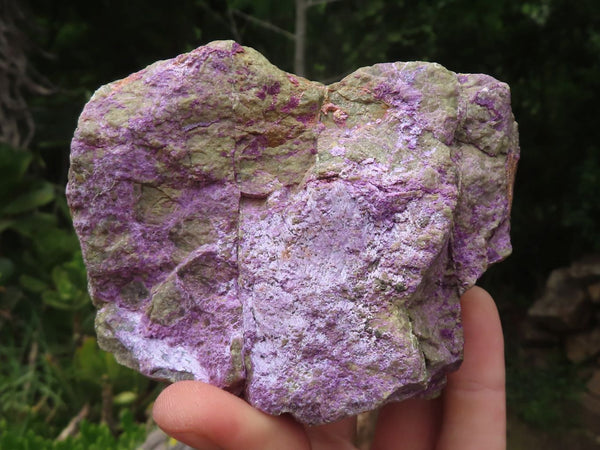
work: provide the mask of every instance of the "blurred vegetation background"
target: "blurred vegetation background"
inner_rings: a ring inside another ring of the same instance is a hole
[[[415,2],[403,0],[178,0],[170,3],[153,0],[96,0],[90,3],[73,0],[0,0],[0,448],[130,448],[143,436],[148,406],[161,387],[116,364],[112,356],[99,351],[94,341],[93,310],[87,295],[85,270],[64,197],[69,161],[69,145],[80,111],[95,89],[160,59],[170,58],[216,39],[234,39],[263,53],[271,62],[285,70],[302,72],[306,77],[330,83],[362,66],[380,62],[416,60],[435,61],[456,72],[489,74],[511,85],[514,113],[520,125],[522,156],[517,175],[512,223],[513,255],[484,276],[482,282],[497,298],[507,322],[526,309],[542,289],[549,271],[600,249],[598,222],[600,215],[600,3],[595,0],[432,0]],[[557,389],[563,389],[568,371],[537,377],[547,382],[539,393],[530,384],[525,393],[518,380],[530,379],[532,373],[520,367],[508,372],[521,388],[512,393],[518,410],[535,423],[549,424],[544,415],[552,408]],[[68,426],[86,418],[77,437]],[[526,396],[538,396],[533,405]]]

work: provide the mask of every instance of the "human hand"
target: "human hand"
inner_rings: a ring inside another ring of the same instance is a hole
[[[482,288],[474,287],[462,295],[461,302],[465,340],[464,361],[459,370],[448,375],[448,382],[441,397],[434,400],[411,399],[400,403],[391,403],[381,408],[371,450],[469,450],[474,449],[501,450],[506,448],[505,382],[503,336],[497,309],[491,297]],[[303,426],[287,416],[270,416],[252,407],[242,399],[213,386],[198,381],[181,381],[165,389],[156,400],[153,412],[155,421],[164,431],[178,440],[200,450],[350,450],[355,448],[352,442],[356,426],[356,418],[349,418],[336,423],[313,427]]]

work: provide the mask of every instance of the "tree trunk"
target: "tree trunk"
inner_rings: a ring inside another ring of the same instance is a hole
[[[296,11],[295,22],[295,41],[294,64],[294,73],[300,76],[306,76],[305,57],[306,35],[306,24],[307,0],[295,0]]]

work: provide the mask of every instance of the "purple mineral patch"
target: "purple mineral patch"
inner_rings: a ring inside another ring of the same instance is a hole
[[[67,195],[88,270],[90,293],[98,312],[96,323],[100,346],[115,353],[119,361],[151,377],[173,380],[196,379],[227,389],[269,414],[290,413],[304,424],[324,424],[408,397],[437,395],[445,383],[445,375],[460,365],[463,345],[459,298],[489,266],[510,254],[509,221],[513,179],[519,154],[517,127],[511,112],[509,86],[485,75],[458,75],[436,64],[417,62],[380,64],[360,69],[330,87],[279,71],[257,52],[230,42],[214,42],[168,61],[160,61],[135,74],[100,88],[83,110],[73,141]]]

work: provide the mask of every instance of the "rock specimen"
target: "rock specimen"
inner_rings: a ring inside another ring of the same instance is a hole
[[[83,110],[73,142],[67,195],[88,270],[90,294],[98,310],[96,323],[100,346],[115,353],[119,361],[152,377],[174,380],[191,378],[208,382],[246,398],[251,404],[271,414],[290,413],[306,424],[326,423],[408,397],[436,395],[444,385],[446,374],[460,365],[463,343],[458,298],[490,265],[510,254],[509,219],[513,178],[518,157],[518,140],[507,85],[485,75],[457,75],[436,64],[418,62],[380,64],[358,70],[329,87],[280,71],[254,50],[231,42],[214,42],[100,88]]]

